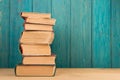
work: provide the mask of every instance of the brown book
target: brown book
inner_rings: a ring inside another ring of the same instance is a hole
[[[49,13],[43,13],[31,12],[22,12],[21,15],[23,18],[28,18],[26,17],[33,18],[51,18],[51,14]]]
[[[46,31],[53,31],[53,26],[51,25],[44,25],[32,24],[25,23],[24,25],[24,29],[27,30],[36,30],[39,31],[37,30]]]
[[[51,56],[24,56],[23,59],[22,63],[25,65],[55,65],[55,60],[56,56],[52,54]]]
[[[51,44],[54,38],[54,33],[52,32],[36,31],[24,31],[20,40],[20,43],[27,44]]]
[[[37,66],[33,65],[34,66],[30,65],[32,66],[26,65],[17,65],[15,71],[16,76],[24,76],[22,77],[26,76],[30,77],[39,76],[47,76],[45,77],[50,76],[54,76],[56,67],[55,65],[47,65],[49,66],[45,65],[47,66],[43,65],[38,65],[40,66],[36,65]]]
[[[22,44],[19,46],[21,47],[21,51],[23,56],[34,56],[47,55],[51,55],[51,50],[50,45],[46,44],[40,44],[36,45],[32,44],[34,45]]]
[[[54,19],[49,19],[37,18],[32,19],[34,18],[27,18],[26,17],[25,22],[28,23],[40,24],[49,25],[55,25],[56,20]]]

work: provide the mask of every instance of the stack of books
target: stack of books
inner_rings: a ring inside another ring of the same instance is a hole
[[[41,13],[27,12],[23,12],[21,13],[22,19],[23,17],[25,21],[24,26],[24,31],[22,33],[20,40],[20,50],[22,54],[23,57],[22,64],[17,65],[15,69],[15,72],[16,76],[54,76],[56,68],[55,63],[56,55],[51,53],[50,43],[51,44],[53,42],[54,38],[54,34],[53,27],[55,24],[56,20],[51,18],[51,14],[47,13]]]

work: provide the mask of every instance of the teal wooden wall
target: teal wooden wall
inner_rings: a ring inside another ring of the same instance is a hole
[[[120,66],[120,4],[120,0],[0,0],[0,67],[7,67],[11,68],[16,66],[16,64],[20,63],[22,59],[22,57],[19,51],[19,39],[23,30],[23,20],[20,16],[20,12],[24,11],[31,12],[40,12],[51,13],[53,18],[56,18],[57,21],[55,27],[54,25],[55,38],[53,44],[51,45],[52,51],[53,52],[57,54],[57,58],[56,61],[57,67],[70,67],[91,68],[89,67],[98,68],[119,68]]]

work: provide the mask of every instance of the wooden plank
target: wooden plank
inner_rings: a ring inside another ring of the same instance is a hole
[[[10,9],[11,7],[10,16],[10,48],[9,63],[9,67],[15,67],[16,64],[20,63],[22,59],[21,52],[19,50],[19,41],[21,34],[21,33],[23,30],[23,20],[20,15],[21,12],[24,11],[28,11],[26,12],[32,11],[32,0],[14,0],[10,1]]]
[[[119,68],[120,66],[119,62],[120,64],[120,3],[119,5],[120,1],[120,0],[112,0],[111,8],[111,12],[112,16],[111,21],[112,26],[111,27],[111,35],[112,43],[111,41],[112,49],[112,67],[117,68]]]
[[[55,53],[56,53],[57,57],[56,59],[57,67],[70,67],[70,1],[68,0],[59,0],[61,1],[56,0],[52,0],[52,14],[53,18],[54,18],[56,19],[56,23],[54,27],[55,37],[54,41],[52,45],[52,52]]]
[[[26,12],[32,12],[33,10],[33,0],[24,0],[22,1],[23,0],[19,1],[22,2],[18,4],[20,4],[19,9],[23,9],[19,11]]]
[[[51,11],[51,4],[52,0],[33,0],[33,12],[37,12],[46,13],[50,13]]]
[[[91,67],[91,0],[71,0],[71,67]]]
[[[92,14],[93,12],[92,17],[93,17],[92,24],[93,25],[92,30],[92,45],[93,43],[92,52],[93,50],[92,57],[92,61],[93,67],[98,67],[96,68],[100,67],[103,68],[101,67],[106,68],[111,67],[111,57],[110,48],[111,50],[110,45],[110,0],[93,0],[93,10]]]
[[[0,76],[1,80],[11,80],[9,79],[14,80],[120,80],[120,69],[95,69],[95,68],[93,69],[89,68],[91,69],[81,68],[82,69],[78,68],[71,68],[73,69],[67,68],[57,68],[56,73],[54,77],[16,77],[14,73],[14,69],[0,69]]]
[[[9,11],[10,13],[9,4],[9,0],[0,0],[0,67],[8,67],[8,63],[9,51]]]

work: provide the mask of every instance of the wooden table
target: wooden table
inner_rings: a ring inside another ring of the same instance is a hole
[[[56,71],[56,75],[53,77],[16,77],[14,73],[14,69],[0,69],[0,80],[120,80],[120,69],[99,69],[93,68],[95,69],[91,68],[58,68]]]

